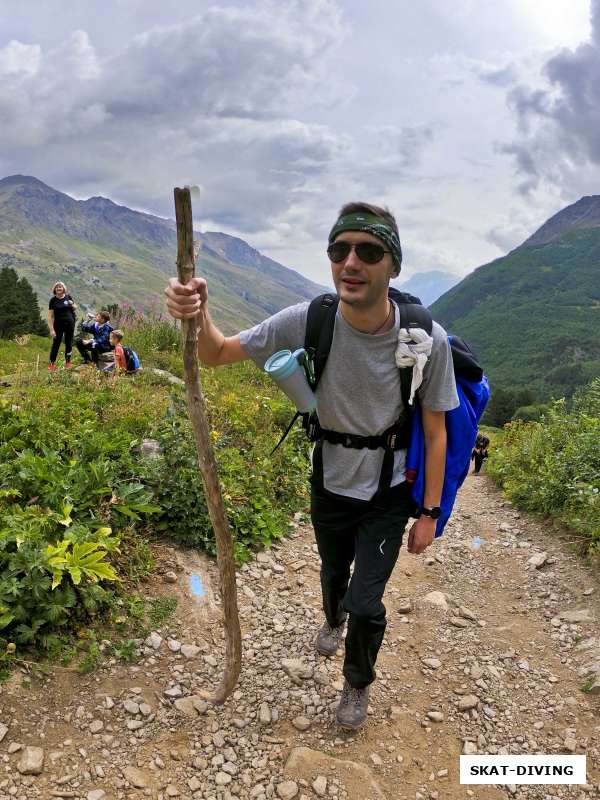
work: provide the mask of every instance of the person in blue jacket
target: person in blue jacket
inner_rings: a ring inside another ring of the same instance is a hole
[[[406,474],[406,448],[384,454],[384,449],[353,446],[351,440],[378,438],[404,415],[396,353],[399,344],[400,322],[399,307],[388,296],[389,281],[399,275],[402,256],[396,220],[387,209],[363,203],[345,204],[329,234],[327,253],[339,301],[329,357],[316,391],[318,421],[324,433],[339,433],[316,443],[312,456],[311,515],[321,562],[321,581],[324,622],[314,639],[317,653],[331,658],[343,644],[345,652],[343,671],[345,681],[336,714],[337,724],[354,731],[366,722],[370,686],[376,678],[375,665],[386,627],[386,610],[381,598],[397,560],[409,517],[418,517],[408,531],[408,551],[418,555],[433,543],[440,506],[446,455],[445,414],[459,405],[449,344],[445,331],[434,321],[426,363],[420,367],[417,394],[421,405],[425,445],[425,484],[421,508],[415,508]],[[217,328],[209,315],[207,281],[198,277],[183,285],[173,277],[165,291],[170,314],[177,319],[198,317],[198,357],[212,367],[251,358],[261,370],[269,356],[282,349],[296,350],[304,344],[309,302],[288,307],[251,328],[228,338]]]
[[[113,328],[109,323],[110,315],[107,311],[101,311],[96,314],[94,323],[90,321],[82,323],[82,331],[93,334],[92,338],[86,339],[80,338],[76,340],[75,344],[85,363],[98,365],[99,355],[103,353],[111,350],[109,338]]]

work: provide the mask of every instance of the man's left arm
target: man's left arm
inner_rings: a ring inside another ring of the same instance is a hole
[[[440,505],[445,473],[446,445],[445,411],[434,411],[422,406],[422,416],[425,446],[425,469],[424,506],[430,508]],[[410,528],[408,542],[408,551],[415,554],[421,554],[434,540],[437,521],[426,515],[422,515]]]

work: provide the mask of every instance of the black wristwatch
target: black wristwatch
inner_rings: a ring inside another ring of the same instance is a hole
[[[440,517],[441,513],[441,508],[438,506],[434,507],[421,507],[419,514],[419,516],[424,515],[436,520]]]

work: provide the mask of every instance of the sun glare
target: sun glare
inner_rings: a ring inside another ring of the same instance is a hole
[[[546,39],[549,47],[558,47],[562,46],[572,48],[589,39],[591,31],[590,12],[590,0],[514,0],[516,10]]]

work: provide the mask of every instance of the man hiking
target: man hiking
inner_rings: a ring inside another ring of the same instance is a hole
[[[371,441],[397,424],[403,415],[399,369],[395,361],[400,325],[399,306],[387,296],[390,279],[399,275],[402,256],[397,224],[389,210],[363,203],[345,204],[329,236],[328,252],[334,286],[339,297],[330,352],[316,391],[318,421],[322,434],[312,454],[311,515],[321,562],[321,582],[325,622],[316,635],[316,649],[322,655],[333,656],[343,641],[345,626],[344,686],[336,716],[339,726],[354,731],[366,721],[370,685],[375,679],[375,664],[386,626],[383,591],[396,563],[409,516],[419,516],[409,530],[408,551],[419,555],[433,542],[444,480],[446,445],[445,412],[459,406],[449,345],[444,330],[434,322],[430,341],[431,351],[423,368],[412,368],[422,380],[415,394],[421,406],[425,441],[425,488],[423,508],[415,509],[405,471],[406,449],[360,446],[363,436]],[[226,338],[209,317],[207,281],[196,277],[185,286],[172,278],[165,291],[169,313],[176,319],[199,317],[198,354],[202,362],[213,367],[251,358],[261,370],[269,356],[282,349],[296,350],[304,345],[309,303],[304,302],[284,309],[254,327]]]

